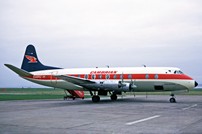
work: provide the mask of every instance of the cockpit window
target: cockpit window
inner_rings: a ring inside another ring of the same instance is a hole
[[[173,72],[175,73],[173,74],[183,74],[183,72],[179,70],[177,70]]]

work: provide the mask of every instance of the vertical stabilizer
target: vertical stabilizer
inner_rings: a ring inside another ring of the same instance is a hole
[[[21,68],[21,69],[25,70],[29,72],[36,71],[45,70],[56,69],[60,69],[60,68],[48,66],[43,65],[39,60],[37,56],[37,54],[34,46],[32,45],[28,45],[26,49],[23,61]]]

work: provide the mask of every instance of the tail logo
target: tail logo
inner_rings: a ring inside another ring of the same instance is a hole
[[[25,56],[29,61],[29,63],[37,63],[37,58],[36,58],[33,56],[25,55]]]

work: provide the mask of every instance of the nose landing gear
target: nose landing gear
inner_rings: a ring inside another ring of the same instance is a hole
[[[173,93],[169,96],[171,96],[170,101],[170,103],[176,103],[176,100]]]

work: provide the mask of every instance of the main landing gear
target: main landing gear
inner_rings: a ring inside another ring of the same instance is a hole
[[[116,101],[117,99],[117,95],[113,93],[110,97],[112,101]]]
[[[99,102],[100,100],[100,98],[97,94],[96,96],[96,92],[95,90],[93,95],[92,91],[89,91],[91,96],[92,96],[92,101],[95,102]]]
[[[95,103],[100,101],[100,96],[96,94],[96,91],[94,91],[94,95],[92,91],[89,91],[92,97],[92,101],[95,102]],[[112,93],[110,97],[112,101],[116,101],[117,99],[117,95],[114,93]]]
[[[97,95],[93,95],[92,97],[92,101],[95,102],[99,102],[100,101],[100,97]]]
[[[174,98],[174,94],[173,93],[169,96],[171,96],[170,101],[170,103],[176,103],[176,99]]]

